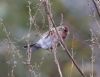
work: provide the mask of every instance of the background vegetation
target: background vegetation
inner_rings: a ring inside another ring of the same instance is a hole
[[[31,65],[27,65],[26,63],[27,59],[27,50],[22,47],[27,44],[28,41],[31,42],[35,43],[39,38],[43,32],[48,31],[48,23],[45,12],[43,6],[40,6],[41,4],[40,0],[29,0],[31,1],[25,0],[0,0],[0,77],[60,77],[58,72],[57,65],[55,64],[53,55],[50,51],[42,49],[39,50],[35,52],[32,52],[31,61]],[[65,15],[64,16],[64,24],[68,25],[70,33],[68,37],[65,42],[70,52],[76,61],[79,66],[85,74],[88,77],[99,77],[100,75],[99,73],[100,69],[100,62],[99,58],[100,54],[100,43],[99,45],[100,39],[99,40],[100,34],[100,28],[99,21],[100,19],[98,13],[97,15],[97,10],[94,5],[92,1],[88,0],[50,0],[52,11],[53,17],[56,24],[57,25],[59,25],[61,20],[61,14]],[[57,57],[59,61],[63,77],[81,77],[80,73],[77,70],[69,58],[64,50],[60,47],[58,47],[57,50]],[[30,18],[35,16],[35,21],[30,28]],[[98,7],[99,5],[99,1],[96,1],[97,5]],[[30,12],[31,14],[33,16],[30,16]]]

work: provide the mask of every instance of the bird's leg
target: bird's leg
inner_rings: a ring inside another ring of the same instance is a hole
[[[49,50],[51,54],[53,51],[52,49],[54,48],[50,47]]]

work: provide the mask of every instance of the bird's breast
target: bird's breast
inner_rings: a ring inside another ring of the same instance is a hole
[[[43,38],[38,41],[37,44],[38,44],[42,47],[41,48],[47,49],[51,47],[52,45],[53,40],[52,39],[51,37],[46,37],[48,38]]]

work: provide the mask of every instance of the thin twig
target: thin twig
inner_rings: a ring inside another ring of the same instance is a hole
[[[45,8],[45,11],[47,13],[47,11],[46,10],[48,10],[49,12],[48,12],[49,14],[47,14],[47,18],[48,18],[49,29],[52,30],[53,24],[51,20],[50,17],[53,17],[52,12],[51,12],[51,6],[49,2],[49,0],[45,0],[45,2],[42,3],[44,4],[44,7],[47,7]],[[57,51],[56,51],[56,48],[57,48],[56,44],[53,46],[53,55],[54,55],[54,60],[55,60],[55,63],[57,66],[60,77],[63,77],[62,72],[60,67],[58,59],[57,59],[57,54],[56,55]],[[50,14],[50,16],[49,15]],[[45,2],[46,2],[46,3]]]
[[[12,47],[10,48],[12,49],[10,50],[15,51],[16,48],[11,40],[10,36],[10,32],[8,32],[3,22],[3,20],[2,18],[1,24],[3,27],[3,29],[7,37],[8,41],[8,48]],[[14,59],[13,64],[11,68],[11,77],[15,77],[14,72],[16,65],[16,61]],[[15,53],[14,51],[12,57],[15,58]]]
[[[29,77],[32,77],[32,70],[31,59],[31,55],[32,51],[30,47],[30,40],[28,39],[27,42],[27,47],[28,45],[27,52],[27,62],[26,62],[28,65]],[[30,34],[32,26],[33,18],[31,12],[32,11],[31,8],[31,1],[28,1],[28,7],[29,13],[28,11],[29,15],[29,27],[28,38],[31,37],[30,36]]]
[[[29,72],[29,76],[32,77],[33,77],[33,75],[36,77],[41,77],[39,76],[40,74],[37,75],[36,71],[34,70],[37,69],[35,70],[39,71],[39,66],[44,62],[42,61],[43,59],[42,57],[42,60],[41,60],[39,65],[35,66],[31,64],[31,60],[32,50],[30,46],[30,41],[28,39],[27,42],[28,46],[27,51],[27,62],[28,66],[29,70],[28,68]],[[29,1],[28,0],[28,4],[29,14],[29,30],[28,35],[30,38],[30,34],[32,27],[32,25],[34,25],[36,29],[36,31],[40,33],[41,34],[37,27],[36,22],[36,16],[42,4],[42,2],[40,3],[35,13],[34,12],[34,16],[32,16],[31,2]],[[35,67],[35,68],[34,68],[34,67]]]
[[[72,42],[71,47],[72,45],[71,49],[72,53],[71,54],[74,59],[74,54],[73,49],[74,51],[74,46],[73,39],[74,41],[74,36],[73,34]],[[72,77],[72,75],[74,65],[72,61],[71,66],[69,77]]]
[[[96,47],[97,42],[98,42],[97,38],[94,33],[92,29],[90,29],[91,33],[91,40],[92,44],[90,46],[92,51],[91,60],[91,66],[92,72],[91,73],[91,77],[94,77],[94,64],[95,60],[94,51],[94,44]]]
[[[53,53],[56,65],[57,65],[60,77],[63,77],[62,72],[60,67],[59,62],[57,58],[57,52],[56,48],[57,50],[57,45],[56,45],[54,46],[53,47]]]
[[[75,66],[82,76],[85,77],[84,73],[82,71],[79,67],[74,59],[71,55],[70,52],[67,47],[63,41],[63,40],[59,34],[56,28],[56,26],[54,22],[53,18],[52,18],[48,8],[47,9],[47,4],[45,0],[43,0],[44,5],[46,13],[49,17],[53,25],[53,27],[54,27],[59,38],[60,42],[64,48],[65,50],[65,51],[69,57],[72,61]]]
[[[99,17],[100,19],[100,14],[99,9],[95,0],[92,0],[93,3],[96,10]]]
[[[28,1],[28,5],[29,13],[29,28],[28,37],[30,37],[30,33],[32,26],[32,18],[31,9],[30,5],[31,7],[31,3],[32,2]],[[28,48],[27,49],[27,58],[28,56],[27,60],[27,64],[30,64],[31,56],[31,52],[30,43],[28,39],[27,42],[28,46],[27,44]]]

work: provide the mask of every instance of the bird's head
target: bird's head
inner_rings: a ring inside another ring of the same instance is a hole
[[[66,26],[58,26],[57,29],[58,31],[62,31],[67,33],[68,31],[68,27]]]
[[[68,27],[66,26],[58,26],[57,28],[58,32],[62,35],[62,38],[66,38],[66,37],[68,34]]]

